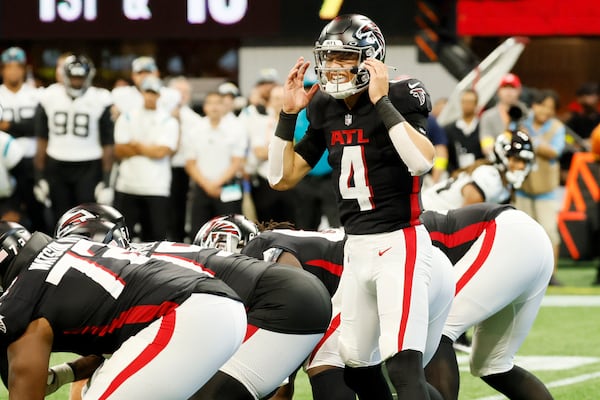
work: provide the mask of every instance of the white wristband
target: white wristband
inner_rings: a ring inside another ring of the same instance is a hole
[[[72,368],[67,363],[63,363],[52,367],[48,371],[48,377],[46,389],[46,395],[53,393],[59,388],[65,384],[70,383],[74,381],[74,372]]]

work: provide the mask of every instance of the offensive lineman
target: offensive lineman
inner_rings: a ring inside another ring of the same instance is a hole
[[[400,399],[430,399],[422,367],[426,342],[428,319],[428,283],[430,279],[433,248],[427,230],[419,223],[421,178],[433,165],[434,147],[425,135],[426,120],[431,107],[429,96],[422,83],[414,78],[389,83],[388,68],[383,62],[385,55],[385,41],[379,27],[366,16],[352,14],[335,17],[322,31],[315,45],[316,70],[320,81],[306,92],[302,81],[310,64],[300,57],[291,70],[284,85],[284,105],[269,152],[271,186],[279,190],[288,190],[297,184],[319,160],[325,149],[329,149],[329,160],[333,170],[332,183],[337,192],[341,221],[348,235],[345,247],[340,330],[340,350],[346,366],[344,372],[346,381],[361,398],[391,399],[386,382],[381,379],[380,364],[383,360]],[[293,147],[292,143],[297,115],[305,106],[310,124],[303,139]]]
[[[43,92],[36,113],[35,127],[38,144],[35,161],[36,175],[36,196],[40,199],[50,199],[55,220],[70,208],[77,204],[95,201],[95,193],[97,189],[108,187],[113,160],[114,126],[110,113],[111,98],[108,90],[91,86],[95,71],[93,64],[86,56],[71,55],[65,59],[62,74],[63,84],[52,85]]]
[[[436,387],[446,400],[458,400],[459,384],[459,373],[453,342],[469,328],[474,327],[472,350],[470,357],[471,373],[511,399],[551,400],[552,396],[542,382],[532,374],[514,364],[514,357],[527,335],[535,319],[553,271],[553,252],[551,242],[542,227],[528,215],[509,206],[481,203],[441,213],[426,210],[420,217],[429,231],[434,245],[442,250],[452,262],[456,279],[455,297],[443,331],[443,335],[437,353],[426,368],[427,381]]]
[[[185,269],[168,262],[149,258],[120,248],[75,237],[54,240],[41,233],[30,235],[23,227],[13,223],[0,222],[0,271],[3,285],[6,289],[0,300],[0,314],[2,321],[0,332],[0,345],[4,350],[2,376],[12,398],[44,399],[47,381],[50,352],[74,352],[84,356],[112,354],[95,372],[82,399],[184,399],[201,387],[236,350],[242,342],[246,324],[245,312],[238,296],[225,284],[206,271]]]
[[[225,248],[226,253],[215,249],[170,242],[132,244],[133,249],[145,256],[174,263],[188,269],[208,269],[235,291],[243,301],[248,313],[248,325],[245,339],[241,347],[225,365],[190,399],[255,400],[269,395],[302,363],[326,331],[331,315],[331,306],[326,288],[312,275],[299,269],[271,262],[262,261],[229,252],[236,248]],[[61,217],[56,230],[57,237],[76,235],[100,238],[107,242],[122,244],[127,241],[126,229],[122,215],[113,208],[95,204],[86,204],[74,208]],[[236,244],[245,244],[258,231],[255,225],[241,216],[231,215],[211,220],[199,231],[195,243],[211,247],[220,246],[219,239],[221,230],[238,233]]]

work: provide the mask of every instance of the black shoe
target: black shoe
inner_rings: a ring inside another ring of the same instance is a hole
[[[563,286],[565,285],[554,276],[556,275],[552,275],[549,282],[549,286]]]

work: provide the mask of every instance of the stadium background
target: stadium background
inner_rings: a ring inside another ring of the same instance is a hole
[[[358,12],[370,16],[383,29],[389,48],[387,63],[398,67],[398,74],[415,75],[425,82],[434,100],[448,95],[460,77],[510,35],[529,36],[530,41],[514,69],[526,86],[554,88],[561,96],[563,107],[575,98],[575,90],[583,82],[600,80],[600,7],[587,0],[447,0],[405,0],[401,1],[371,0],[367,2],[360,0],[306,0],[300,1],[254,0],[113,0],[109,1],[89,0],[23,0],[0,3],[0,48],[18,45],[27,51],[32,76],[44,84],[52,81],[56,56],[65,51],[82,52],[91,56],[98,70],[95,84],[109,88],[117,78],[128,76],[130,63],[135,55],[154,55],[164,76],[184,74],[195,79],[195,101],[200,102],[205,92],[225,79],[239,84],[244,96],[248,93],[262,68],[275,67],[282,78],[298,55],[312,58],[312,45],[325,21],[318,16],[322,8],[339,6],[339,13]]]

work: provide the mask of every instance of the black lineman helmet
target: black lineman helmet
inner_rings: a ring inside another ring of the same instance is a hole
[[[54,234],[55,239],[75,235],[82,236],[94,241],[108,244],[114,241],[119,247],[128,248],[130,243],[130,238],[128,229],[125,223],[124,216],[117,210],[110,206],[93,203],[86,203],[72,208],[62,215],[57,224]]]
[[[236,214],[230,214],[213,218],[202,226],[194,239],[193,243],[203,247],[216,248],[232,252],[237,253],[251,240],[260,232],[257,225],[242,215]]]
[[[91,85],[96,72],[93,62],[86,57],[81,55],[71,55],[65,59],[63,67],[63,74],[64,84],[69,95],[74,98],[81,97]],[[73,78],[79,78],[83,79],[81,85],[77,84],[76,86],[74,83]]]
[[[31,236],[30,232],[20,224],[14,222],[0,221],[0,278],[3,279],[9,265],[14,258],[25,245]]]
[[[366,69],[362,68],[362,63],[369,58],[374,58],[384,62],[386,51],[385,40],[378,26],[366,16],[355,14],[340,15],[325,26],[316,42],[314,50],[316,70],[319,84],[324,91],[336,98],[344,98],[354,94],[365,88],[369,82],[369,75]],[[357,65],[349,70],[356,74],[351,82],[338,83],[330,79],[331,75],[342,68],[326,68],[326,61],[334,57],[345,56],[346,58],[357,59]]]

